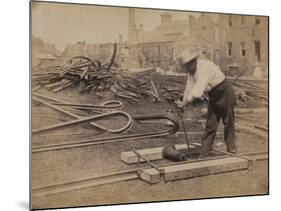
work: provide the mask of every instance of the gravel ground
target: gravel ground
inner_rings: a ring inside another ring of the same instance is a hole
[[[206,176],[166,183],[161,183],[154,185],[150,185],[142,181],[138,180],[123,182],[84,189],[42,197],[33,197],[33,208],[46,208],[70,206],[95,205],[125,203],[186,199],[263,194],[268,194],[268,163],[265,161],[260,161],[250,170]],[[152,139],[128,141],[112,144],[107,144],[32,154],[32,176],[33,182],[32,187],[44,186],[59,183],[130,169],[137,167],[136,165],[130,165],[123,163],[120,159],[121,152],[130,150],[134,148],[138,149],[162,146],[167,143],[173,141],[177,143],[184,143],[184,136],[172,136]],[[94,130],[88,126],[84,125],[61,130],[43,135],[34,135],[32,142],[33,146],[71,141],[82,140],[89,138],[105,137],[109,134],[103,134]],[[32,125],[33,129],[42,127],[72,119],[42,105],[33,104],[32,115]],[[268,140],[252,134],[239,131],[237,133],[238,152],[264,151],[268,149]],[[95,98],[91,93],[82,95],[77,91],[73,90],[69,90],[54,94],[41,88],[40,93],[70,102],[98,104],[112,97],[108,95],[102,100]],[[173,108],[165,102],[158,104],[147,102],[142,102],[138,105],[131,105],[124,102],[123,110],[133,115],[140,114],[162,113]],[[156,131],[164,126],[144,124],[140,125],[134,124],[132,132]],[[189,108],[185,113],[184,118],[203,119],[200,112],[200,108]],[[248,115],[246,116],[254,120],[250,123],[257,123],[267,124],[267,114]],[[203,131],[202,125],[196,123],[192,123],[187,121],[186,124],[187,131]],[[123,119],[116,119],[109,122],[100,122],[108,127],[116,127]],[[216,139],[218,149],[226,148],[221,139]],[[195,142],[200,142],[200,136],[191,140]],[[224,131],[221,124],[218,131]],[[155,163],[166,163],[169,161],[160,161]],[[241,120],[237,119],[238,125]]]

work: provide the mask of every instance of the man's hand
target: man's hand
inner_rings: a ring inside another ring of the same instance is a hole
[[[198,107],[202,105],[203,104],[208,101],[208,98],[204,96],[201,97],[197,98],[195,98],[193,99],[192,104],[194,107]]]
[[[178,100],[176,101],[175,102],[176,106],[181,109],[183,109],[185,105],[183,102],[183,101]]]

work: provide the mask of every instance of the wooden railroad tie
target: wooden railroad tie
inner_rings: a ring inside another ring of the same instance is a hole
[[[163,152],[163,147],[157,147],[153,148],[150,148],[138,150],[137,151],[141,156],[148,160],[152,161],[159,160],[163,159],[162,150]],[[125,152],[122,152],[121,155],[121,160],[126,163],[131,164],[141,162],[145,162],[145,160],[141,158],[138,157],[134,151],[129,151]],[[188,150],[187,145],[188,144],[176,144],[175,147],[178,150]],[[192,154],[194,150],[194,153],[198,153],[198,147],[191,145],[188,154]]]
[[[234,157],[227,157],[223,158],[190,163],[185,163],[181,164],[161,167],[164,173],[163,177],[158,171],[153,168],[145,169],[141,170],[139,174],[139,178],[151,184],[158,183],[162,181],[168,182],[166,181],[173,181],[175,180],[191,178],[195,177],[208,175],[228,172],[240,170],[244,170],[248,169],[250,165],[250,161],[242,158]]]

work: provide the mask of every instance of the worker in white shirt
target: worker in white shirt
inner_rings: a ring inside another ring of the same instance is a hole
[[[209,99],[206,125],[202,140],[202,156],[207,156],[212,149],[220,119],[222,119],[224,126],[224,139],[228,152],[235,154],[237,150],[236,147],[234,125],[234,95],[231,83],[226,79],[220,68],[211,61],[206,59],[199,59],[200,52],[196,51],[186,50],[181,53],[178,59],[183,71],[187,74],[187,81],[182,102],[179,100],[175,102],[179,108],[184,108],[185,104],[191,103],[206,94],[208,95]]]

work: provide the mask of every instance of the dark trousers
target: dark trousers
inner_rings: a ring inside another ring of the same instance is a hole
[[[224,126],[224,140],[226,144],[228,152],[236,152],[235,132],[234,129],[234,95],[232,86],[230,82],[225,79],[224,81],[215,87],[208,93],[209,97],[209,102],[208,106],[207,119],[205,130],[202,139],[202,154],[208,153],[212,148],[215,138],[220,119],[222,119]]]

